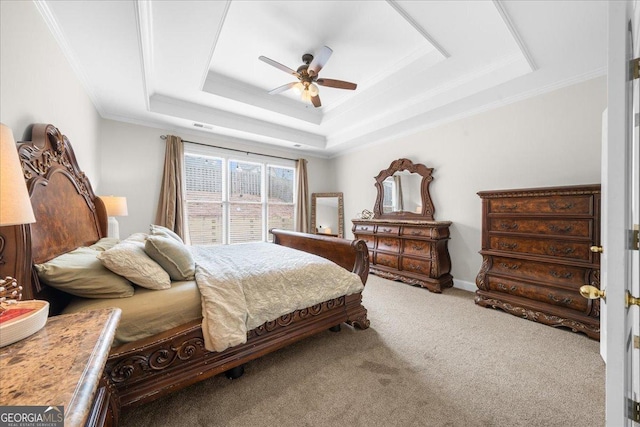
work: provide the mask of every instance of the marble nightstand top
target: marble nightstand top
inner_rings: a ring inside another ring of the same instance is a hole
[[[83,426],[91,408],[92,402],[105,365],[121,313],[120,309],[115,308],[81,312],[65,315],[50,317],[42,329],[30,337],[0,349],[0,405],[5,406],[27,405],[50,406],[64,406],[65,426]]]

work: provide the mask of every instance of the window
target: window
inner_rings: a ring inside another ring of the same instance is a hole
[[[198,147],[185,147],[186,208],[190,242],[195,245],[206,245],[263,241],[269,238],[268,229],[275,228],[294,229],[295,219],[294,187],[295,161],[284,161],[276,163],[259,156],[247,156],[247,160],[240,160],[220,151]]]

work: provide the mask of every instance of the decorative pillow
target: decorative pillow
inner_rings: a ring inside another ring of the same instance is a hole
[[[103,266],[96,256],[103,252],[85,247],[81,247],[57,257],[45,263],[35,265],[38,276],[46,284],[73,295],[88,298],[116,298],[129,297],[134,294],[134,288],[128,280],[112,272]]]
[[[170,237],[159,235],[153,235],[148,237],[145,243],[145,252],[155,261],[168,273],[172,280],[193,280],[195,273],[195,262],[190,251],[185,245]]]
[[[165,236],[170,237],[178,241],[183,244],[184,244],[184,242],[180,236],[178,235],[173,231],[165,227],[159,225],[155,225],[153,223],[150,227],[151,233],[152,235],[161,236]]]
[[[103,238],[102,238],[97,242],[90,246],[89,247],[89,248],[100,251],[105,251],[111,248],[116,245],[119,241],[119,239],[115,238],[105,237]]]
[[[97,257],[106,268],[119,275],[124,277],[134,283],[145,288],[157,290],[170,288],[171,284],[169,274],[157,263],[146,254],[144,248],[144,243],[136,241],[131,241],[127,239],[108,250],[100,253]]]

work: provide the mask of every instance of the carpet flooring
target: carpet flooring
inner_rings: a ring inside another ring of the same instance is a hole
[[[341,333],[326,331],[247,364],[243,376],[235,380],[217,376],[140,407],[123,412],[120,425],[125,427],[160,426],[227,426],[231,427],[296,426],[366,426],[487,427],[538,426],[543,427],[604,426],[604,406],[605,368],[599,353],[599,343],[583,335],[539,324],[474,304],[472,292],[449,288],[440,294],[370,275],[362,297],[372,326],[363,332],[343,325]]]

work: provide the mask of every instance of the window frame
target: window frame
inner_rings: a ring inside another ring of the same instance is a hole
[[[297,223],[297,199],[296,160],[291,160],[276,158],[270,156],[226,150],[222,148],[205,146],[184,142],[184,155],[218,158],[222,159],[222,240],[222,244],[230,244],[231,238],[231,230],[230,223],[231,217],[230,206],[238,201],[230,201],[231,191],[230,162],[234,161],[261,164],[261,193],[262,237],[260,241],[265,242],[273,241],[268,231],[269,223],[269,204],[289,205],[293,206],[293,223]],[[293,170],[293,191],[291,203],[269,203],[269,180],[268,167],[279,167]],[[186,164],[183,170],[183,180],[185,184],[183,205],[185,210],[184,215],[187,221],[188,229],[188,202],[186,184],[187,169]],[[243,203],[256,204],[255,202],[239,202]],[[210,243],[214,246],[219,243]]]

